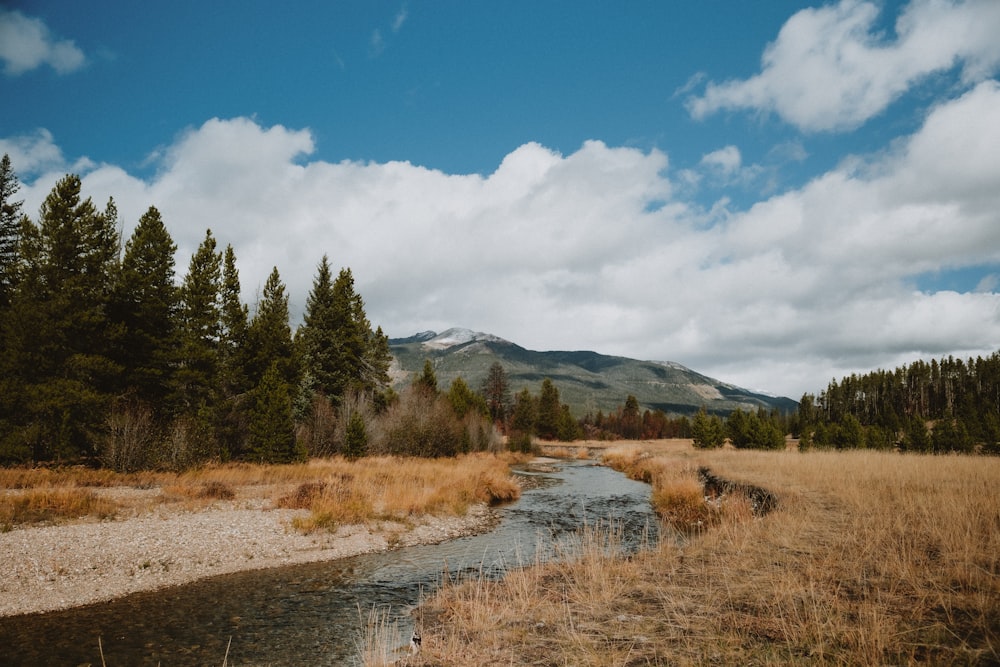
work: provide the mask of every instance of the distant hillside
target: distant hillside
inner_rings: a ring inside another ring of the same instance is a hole
[[[395,360],[392,371],[396,386],[404,385],[422,371],[426,359],[432,361],[440,388],[447,389],[455,378],[460,376],[477,391],[493,362],[498,360],[507,372],[513,394],[526,387],[536,395],[544,378],[550,378],[559,389],[561,400],[569,405],[574,415],[580,418],[589,411],[611,412],[621,406],[629,394],[634,395],[643,407],[675,415],[692,415],[703,406],[714,413],[727,414],[738,407],[744,410],[755,410],[761,406],[791,413],[797,408],[797,402],[786,397],[774,397],[754,392],[710,378],[673,362],[641,361],[587,351],[531,351],[496,336],[454,327],[440,334],[430,331],[389,341]]]

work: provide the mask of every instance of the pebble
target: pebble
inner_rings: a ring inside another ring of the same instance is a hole
[[[396,546],[427,544],[487,530],[496,516],[485,506],[474,506],[465,517],[410,517],[407,525],[383,522],[374,529],[364,526],[342,526],[334,533],[299,534],[291,526],[292,518],[307,514],[302,510],[268,509],[263,502],[255,507],[220,500],[208,508],[196,511],[161,506],[152,513],[105,522],[19,528],[0,534],[0,616],[50,611],[107,600],[136,592],[189,583],[206,576],[292,564],[331,560],[390,548],[389,535],[398,535]]]

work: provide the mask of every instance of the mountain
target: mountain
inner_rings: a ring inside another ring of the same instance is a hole
[[[797,410],[797,402],[791,399],[758,393],[705,376],[674,362],[642,361],[588,351],[532,351],[496,336],[453,327],[441,333],[425,331],[406,338],[390,339],[389,344],[395,359],[390,372],[396,387],[404,386],[422,372],[426,359],[432,362],[440,389],[447,389],[455,378],[461,376],[471,388],[478,391],[491,365],[498,360],[507,373],[512,396],[526,386],[536,396],[543,380],[549,377],[559,390],[561,401],[569,405],[574,416],[581,417],[589,411],[611,412],[622,406],[629,394],[634,395],[642,407],[675,415],[692,415],[703,406],[713,413],[727,414],[737,408],[751,410],[776,408],[784,413]]]

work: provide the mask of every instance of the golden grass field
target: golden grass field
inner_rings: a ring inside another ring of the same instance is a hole
[[[450,459],[427,459],[392,457],[372,457],[351,462],[341,458],[317,459],[302,464],[280,465],[236,464],[209,466],[182,473],[149,472],[128,474],[82,468],[44,469],[0,469],[0,530],[9,530],[16,526],[57,523],[75,520],[102,520],[139,513],[157,504],[182,502],[194,509],[217,500],[254,497],[271,499],[274,506],[310,510],[309,515],[296,521],[296,527],[305,532],[384,518],[399,519],[423,514],[460,516],[473,503],[493,504],[518,498],[521,489],[509,475],[509,465],[516,457],[485,454],[473,454]],[[134,488],[149,490],[139,497],[114,491]]]
[[[590,455],[653,484],[652,498],[658,512],[676,525],[680,539],[667,539],[626,559],[613,553],[614,528],[580,535],[580,549],[566,561],[512,570],[502,582],[469,582],[446,586],[422,606],[423,651],[409,662],[414,665],[576,665],[999,664],[1000,652],[1000,459],[968,456],[918,456],[869,451],[819,452],[696,451],[687,440],[606,445],[588,442]],[[706,502],[695,471],[703,465],[722,478],[765,488],[778,498],[778,507],[764,516],[755,516],[745,498],[729,496]]]
[[[910,455],[863,451],[831,452],[696,451],[687,440],[620,443],[577,443],[561,449],[543,448],[545,454],[599,460],[652,485],[651,501],[664,522],[667,538],[626,558],[618,554],[619,535],[615,526],[592,526],[578,535],[576,546],[560,561],[512,569],[502,582],[447,583],[418,609],[417,622],[423,633],[423,652],[403,659],[410,665],[573,665],[1000,664],[1000,459],[991,457]],[[118,474],[84,469],[0,469],[0,530],[25,525],[112,519],[164,503],[185,503],[196,509],[217,499],[268,497],[274,506],[310,509],[296,526],[305,532],[389,517],[462,513],[470,503],[516,499],[520,489],[507,474],[512,458],[472,455],[444,460],[381,457],[358,460],[326,459],[286,466],[219,465],[183,473]],[[770,491],[779,504],[764,516],[754,512],[749,498],[737,493],[707,498],[696,471],[704,466],[721,478]],[[369,665],[400,654],[370,632],[360,639]],[[368,626],[383,634],[387,623],[376,615]],[[114,490],[146,489],[136,496]]]

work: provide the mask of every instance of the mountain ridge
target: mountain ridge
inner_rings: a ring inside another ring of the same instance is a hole
[[[702,406],[712,413],[727,414],[737,408],[755,411],[759,408],[791,412],[797,408],[797,402],[787,397],[775,396],[747,389],[709,377],[673,361],[645,361],[586,350],[568,351],[533,351],[497,336],[454,326],[442,332],[424,331],[408,337],[388,340],[394,359],[391,371],[394,387],[402,387],[421,373],[426,359],[432,362],[440,389],[447,389],[455,378],[462,377],[472,389],[479,389],[493,361],[500,362],[507,374],[512,396],[526,387],[536,396],[543,380],[549,377],[560,391],[560,397],[578,419],[589,412],[612,412],[623,405],[628,395],[634,395],[643,408],[662,411],[671,415],[694,415]]]

